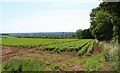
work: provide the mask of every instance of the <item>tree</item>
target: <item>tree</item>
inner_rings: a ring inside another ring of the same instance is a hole
[[[80,29],[76,31],[76,37],[80,39],[94,39],[94,38],[90,30],[91,29],[86,29],[82,30]]]
[[[108,40],[112,39],[112,37],[116,39],[119,39],[120,33],[119,35],[120,31],[120,8],[119,10],[120,6],[120,2],[103,2],[99,5],[100,6],[95,8],[91,10],[93,11],[90,13],[91,25],[90,27],[92,31],[92,33],[95,37],[96,38],[99,40]]]
[[[110,14],[113,15],[113,19],[114,17],[113,22],[113,38],[115,38],[115,40],[118,40],[120,44],[120,8],[119,10],[120,6],[120,1],[118,2],[104,2],[99,5],[99,9],[100,8],[105,11],[106,11]]]
[[[80,29],[76,31],[76,38],[81,39],[82,38],[81,33],[82,35],[82,29]]]
[[[96,18],[94,20],[94,24],[91,25],[94,25],[94,29],[92,29],[92,34],[93,34],[96,39],[97,37],[97,39],[102,41],[103,40],[111,40],[111,39],[113,36],[113,32],[112,28],[113,30],[112,17],[114,17],[106,12],[102,11],[98,11],[96,15]]]

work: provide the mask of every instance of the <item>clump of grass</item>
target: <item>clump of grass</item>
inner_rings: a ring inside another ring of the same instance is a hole
[[[99,61],[95,59],[90,59],[86,61],[85,65],[85,69],[88,71],[96,71],[101,68],[101,65]]]
[[[45,69],[45,65],[41,60],[37,59],[19,59],[21,60],[17,59],[19,60],[10,60],[7,62],[3,64],[3,71],[44,71]]]
[[[0,63],[0,73],[2,72],[2,63]]]
[[[101,70],[102,64],[102,62],[106,61],[105,60],[104,56],[104,52],[103,52],[99,54],[95,56],[94,56],[84,59],[84,63],[85,61],[84,66],[84,67],[86,71],[96,71]]]
[[[116,71],[120,72],[120,64],[119,60],[120,54],[119,56],[120,50],[119,49],[120,45],[119,47],[120,43],[119,45],[118,41],[115,41],[113,40],[109,42],[101,42],[101,44],[107,53],[109,57],[108,59],[107,59],[109,63],[110,63],[113,68],[114,71]]]
[[[57,64],[53,64],[50,66],[51,70],[59,70],[59,65]]]

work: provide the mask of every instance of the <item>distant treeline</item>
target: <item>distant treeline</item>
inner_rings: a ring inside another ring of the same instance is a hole
[[[1,34],[2,36],[0,37],[5,38],[13,37],[20,38],[50,38],[51,40],[51,38],[55,39],[68,38],[75,38],[75,32],[41,32],[39,33],[9,33]]]

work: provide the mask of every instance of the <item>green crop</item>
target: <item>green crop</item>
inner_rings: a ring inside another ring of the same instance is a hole
[[[85,53],[88,48],[89,47],[91,43],[90,42],[88,43],[83,47],[81,47],[83,48],[79,50],[78,54],[81,56],[84,54],[82,53]]]
[[[90,54],[92,52],[93,48],[94,40],[91,40],[91,43],[88,49],[87,48],[87,53],[85,54]]]
[[[81,55],[87,51],[87,53],[90,53],[91,52],[93,48],[93,44],[94,40],[88,39],[47,39],[33,38],[2,38],[2,45],[5,46],[10,46],[24,48],[36,48],[38,50],[52,50],[56,52],[62,52],[66,50],[66,51],[70,51],[75,50],[77,51],[79,55]]]
[[[12,46],[16,47],[29,48],[37,47],[49,45],[54,44],[68,42],[74,41],[77,39],[47,39],[33,38],[2,38],[2,45],[5,46]]]

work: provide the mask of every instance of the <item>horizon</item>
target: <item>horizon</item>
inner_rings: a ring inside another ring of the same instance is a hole
[[[34,33],[76,33],[74,32],[15,32],[15,34],[20,34],[18,33],[22,34],[27,33],[25,34]],[[14,34],[14,32],[10,32],[12,33],[0,33],[1,34]]]
[[[0,11],[2,14],[2,21],[0,25],[1,27],[0,33],[28,33],[35,32],[33,33],[42,32],[76,32],[76,30],[81,29],[86,29],[90,27],[90,18],[89,13],[90,15],[91,9],[92,9],[96,7],[100,4],[100,1],[90,0],[92,1],[82,1],[76,0],[73,2],[74,1],[62,0],[57,0],[59,1],[52,0],[50,1],[46,0],[44,1],[40,0],[40,2],[21,2],[6,2],[0,3],[0,7],[1,7]],[[93,2],[94,1],[96,2]]]

